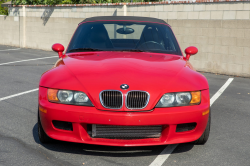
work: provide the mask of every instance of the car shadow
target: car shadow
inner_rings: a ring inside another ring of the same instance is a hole
[[[38,134],[38,129],[37,131],[38,124],[36,123],[33,128],[33,135],[34,141],[38,144],[39,144],[45,148],[52,151],[59,152],[74,154],[78,154],[96,156],[118,157],[125,157],[146,156],[150,156],[159,155],[166,147],[166,145],[154,146],[150,146],[128,147],[107,146],[99,145],[93,145],[87,144],[75,143],[60,141],[56,140],[50,144],[43,144],[39,141]],[[194,145],[190,144],[179,144],[176,148],[173,153],[181,153],[186,152],[192,149]]]
[[[193,146],[194,148],[194,144],[190,143],[181,143],[183,144],[179,144],[172,153],[173,154],[180,153],[184,153],[189,151],[192,150]]]

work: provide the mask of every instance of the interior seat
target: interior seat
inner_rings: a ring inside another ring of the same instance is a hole
[[[161,45],[157,45],[160,44],[162,45],[162,48],[160,49],[164,49],[164,46],[162,44],[163,44],[163,40],[159,33],[157,28],[153,26],[145,26],[142,32],[139,42],[137,44],[136,48],[141,49],[153,49],[161,47],[159,46]],[[154,44],[157,43],[158,43],[158,44]]]
[[[88,42],[86,43],[86,47],[101,49],[109,48],[113,48],[113,45],[109,37],[106,29],[103,24],[96,24],[98,25],[91,26],[89,32],[87,39],[88,37]]]

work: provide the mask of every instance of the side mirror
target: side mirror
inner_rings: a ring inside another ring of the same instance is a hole
[[[198,50],[196,47],[192,46],[189,47],[185,49],[186,57],[186,58],[184,59],[189,60],[190,56],[195,54],[199,51]]]
[[[52,48],[53,51],[58,52],[59,57],[60,59],[63,55],[64,47],[62,44],[57,43],[53,45]]]

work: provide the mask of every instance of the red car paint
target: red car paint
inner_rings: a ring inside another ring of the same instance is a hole
[[[196,47],[192,46],[189,47],[185,49],[186,56],[186,60],[189,60],[190,56],[195,54],[199,51],[198,50]]]
[[[120,146],[133,146],[156,145],[171,144],[189,142],[197,140],[202,134],[206,127],[209,114],[203,116],[202,112],[209,110],[210,105],[209,90],[208,82],[204,76],[194,70],[191,64],[187,61],[189,57],[185,58],[181,56],[161,53],[137,52],[102,51],[98,52],[69,53],[64,55],[60,61],[53,68],[42,75],[39,85],[39,106],[46,110],[48,113],[39,112],[42,125],[44,130],[48,136],[54,139],[73,142],[103,145]],[[96,138],[91,138],[87,132],[87,124],[118,125],[134,126],[149,125],[163,125],[162,133],[160,138],[136,139],[129,140]],[[100,102],[99,95],[101,91],[110,89],[119,90],[125,95],[127,91],[136,90],[146,90],[150,95],[150,99],[148,105],[144,108],[140,110],[133,110],[129,109],[124,106],[120,109],[115,110],[113,109],[104,108]],[[48,88],[82,91],[87,95],[95,107],[70,105],[49,102],[47,98],[47,92]],[[201,103],[198,105],[177,107],[161,108],[155,108],[155,106],[163,94],[171,92],[184,92],[187,91],[201,91]],[[73,123],[73,131],[68,131],[55,128],[52,123],[52,120],[66,121]],[[176,128],[177,124],[188,123],[196,122],[197,126],[194,130],[177,133]],[[199,50],[192,47],[185,51],[189,56]],[[129,84],[129,90],[120,90],[120,84]],[[60,45],[54,45],[52,49],[61,52],[62,48]]]
[[[57,43],[53,45],[52,48],[53,51],[58,52],[59,58],[61,58],[63,56],[64,46],[58,43]]]

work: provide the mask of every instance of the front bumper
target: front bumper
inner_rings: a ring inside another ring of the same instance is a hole
[[[139,146],[158,145],[182,143],[195,141],[201,136],[205,129],[208,121],[209,114],[203,115],[202,113],[208,111],[210,106],[209,90],[202,90],[202,101],[200,105],[180,107],[162,108],[156,108],[149,112],[115,112],[98,110],[94,107],[78,106],[53,103],[50,103],[47,98],[47,88],[39,87],[39,106],[46,111],[39,111],[41,122],[44,130],[48,136],[54,139],[63,141],[83,143],[100,145],[121,146]],[[160,138],[134,139],[129,140],[117,139],[91,138],[87,132],[87,124],[114,125],[124,126],[159,125],[163,125],[162,133]],[[51,120],[54,120],[72,122],[73,127],[73,131],[62,130],[54,127]],[[197,123],[195,129],[183,132],[176,132],[176,128],[177,124],[189,123],[193,123]]]

